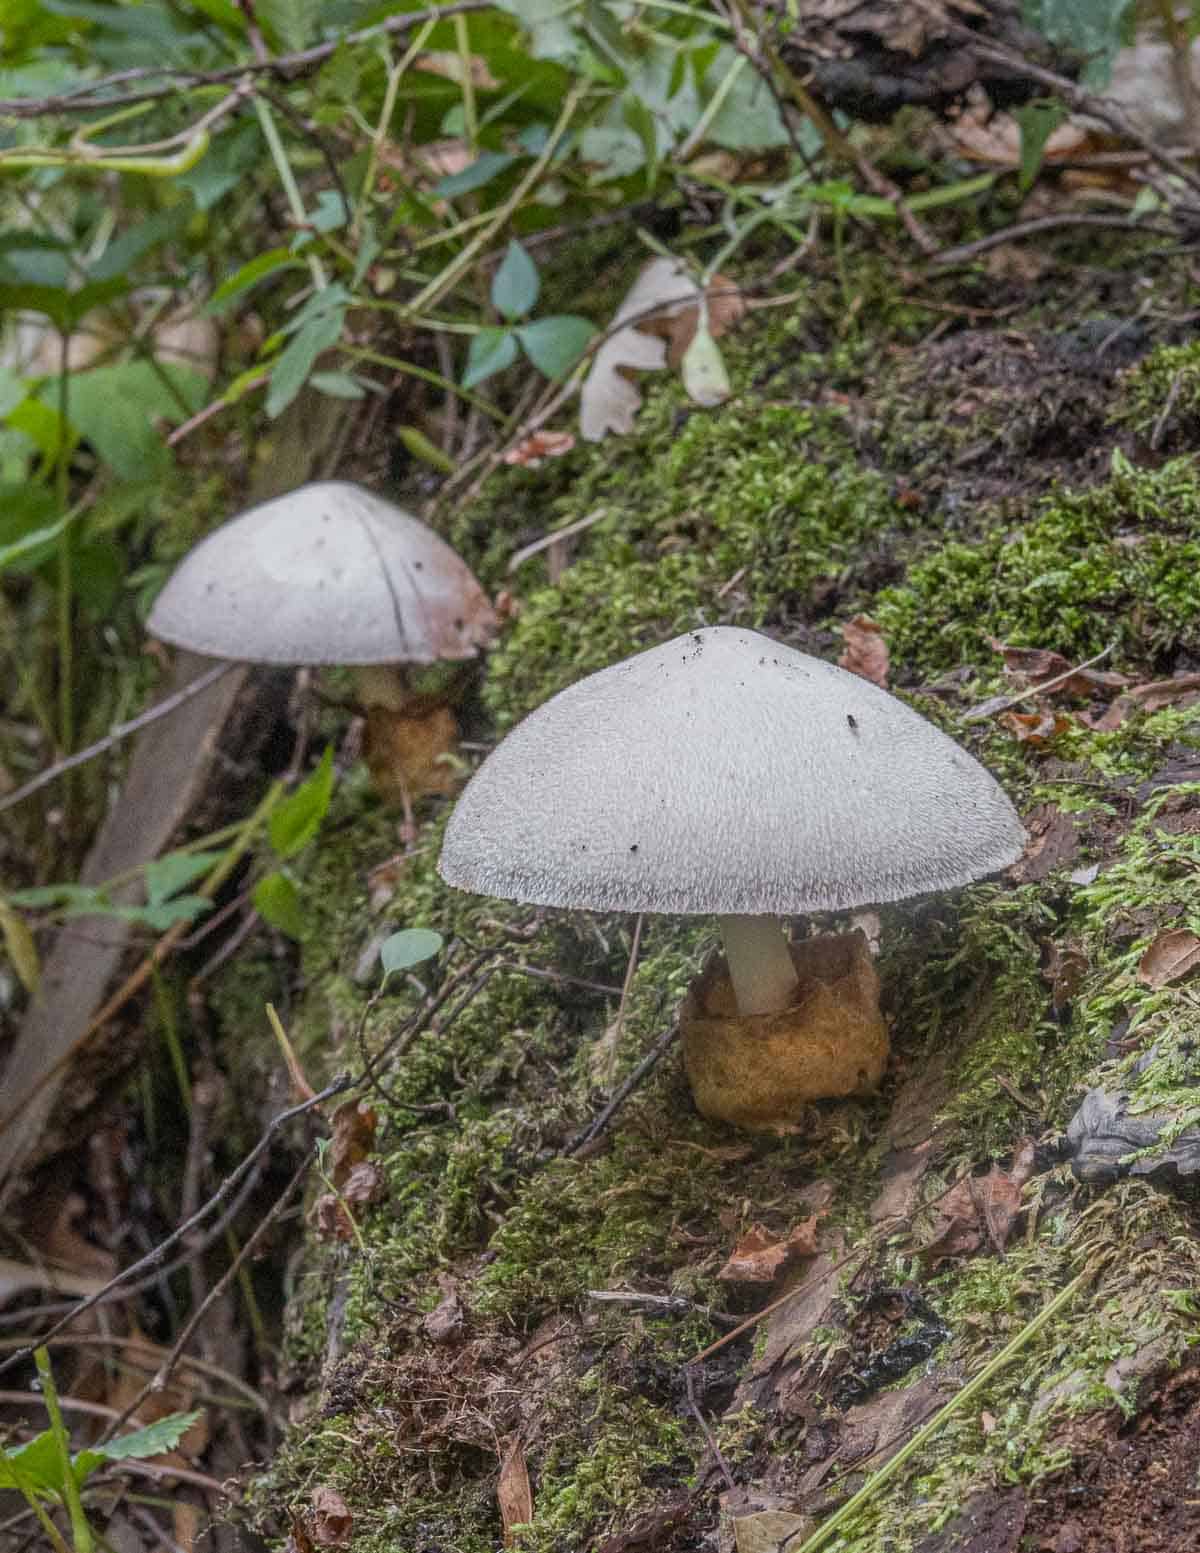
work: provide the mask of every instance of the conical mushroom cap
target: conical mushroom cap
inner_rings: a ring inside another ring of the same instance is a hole
[[[558,694],[518,725],[486,759],[461,796],[446,831],[439,867],[445,881],[470,891],[537,904],[611,911],[780,915],[892,901],[960,885],[1011,864],[1023,851],[1024,829],[1001,787],[973,757],[906,705],[866,680],[745,629],[710,628],[680,637],[594,674]]]
[[[312,483],[254,508],[218,528],[186,556],[160,593],[147,623],[152,635],[198,653],[241,661],[278,664],[333,664],[424,663],[469,657],[486,642],[496,622],[490,604],[470,569],[432,530],[408,514],[351,483]]]

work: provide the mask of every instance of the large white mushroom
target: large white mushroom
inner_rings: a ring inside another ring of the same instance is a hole
[[[222,525],[187,554],[158,596],[147,627],[158,638],[200,654],[259,664],[348,666],[352,669],[361,705],[403,715],[411,708],[404,667],[472,658],[493,633],[497,621],[481,585],[455,551],[421,521],[356,485],[319,481],[259,505]],[[378,718],[371,731],[376,745],[388,742],[387,721]]]
[[[607,911],[715,914],[719,923],[738,1015],[744,1023],[773,1018],[803,996],[804,963],[782,933],[779,917],[889,902],[961,885],[1011,864],[1023,849],[1024,830],[1006,794],[974,758],[911,708],[866,680],[746,629],[708,628],[688,634],[589,676],[530,714],[489,755],[460,797],[445,836],[439,870],[450,885],[533,904]],[[860,1069],[877,1079],[882,1065],[874,1055]]]

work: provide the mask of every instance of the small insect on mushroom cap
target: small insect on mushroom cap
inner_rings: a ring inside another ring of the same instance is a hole
[[[486,759],[461,796],[446,832],[439,868],[446,881],[465,889],[536,904],[618,911],[781,915],[897,900],[966,883],[1014,862],[1024,844],[1024,829],[1003,790],[972,756],[903,702],[857,676],[747,630],[719,627],[689,633],[582,679],[527,716]]]

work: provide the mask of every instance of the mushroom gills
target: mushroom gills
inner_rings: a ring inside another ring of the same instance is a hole
[[[769,915],[721,915],[719,921],[725,957],[739,1012],[744,1015],[768,1014],[786,1009],[795,1001],[799,982],[789,946],[777,917]]]

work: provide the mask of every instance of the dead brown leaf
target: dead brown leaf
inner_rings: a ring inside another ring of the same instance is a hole
[[[990,637],[990,646],[1004,657],[1006,673],[1027,678],[1035,687],[1041,682],[1059,678],[1071,670],[1071,661],[1053,649],[1014,646]],[[1093,694],[1097,691],[1119,689],[1130,684],[1129,677],[1118,672],[1093,668],[1078,668],[1051,693]]]
[[[421,1322],[422,1330],[432,1343],[443,1344],[453,1343],[462,1333],[465,1323],[465,1311],[455,1283],[448,1279],[444,1285],[445,1293],[437,1306],[425,1315]]]
[[[332,1119],[332,1141],[330,1151],[333,1184],[340,1189],[344,1185],[354,1167],[365,1160],[374,1146],[377,1117],[375,1111],[364,1101],[346,1101],[337,1108]]]
[[[880,626],[865,615],[857,615],[841,626],[845,647],[838,660],[839,666],[864,678],[882,688],[887,689],[889,669],[889,652]]]
[[[433,51],[421,53],[413,61],[413,68],[440,76],[462,85],[464,75],[463,58],[457,51]],[[493,90],[502,84],[493,75],[486,60],[480,55],[470,54],[468,60],[471,84],[477,89]]]
[[[318,1547],[341,1547],[349,1544],[353,1530],[353,1516],[345,1500],[335,1488],[325,1485],[315,1489],[312,1497],[310,1521],[313,1541]]]
[[[1159,934],[1142,955],[1138,968],[1138,981],[1152,989],[1157,990],[1189,974],[1200,962],[1200,937],[1187,929],[1173,929]]]
[[[1016,1218],[1021,1210],[1021,1188],[1033,1170],[1034,1152],[1032,1140],[1025,1139],[1018,1147],[1011,1172],[1006,1172],[995,1166],[983,1177],[967,1176],[955,1184],[939,1203],[940,1218],[932,1238],[922,1249],[922,1255],[937,1260],[969,1255],[982,1245],[985,1235],[997,1253],[1002,1253]]]
[[[1056,713],[1048,708],[1034,713],[1005,712],[998,717],[997,721],[1011,732],[1018,741],[1036,746],[1044,744],[1071,728],[1072,719],[1061,713]]]
[[[533,1498],[524,1453],[519,1440],[514,1436],[507,1444],[507,1449],[501,1463],[497,1491],[497,1498],[501,1516],[505,1546],[511,1546],[513,1542],[513,1527],[533,1520]]]
[[[1190,695],[1200,691],[1200,673],[1182,674],[1170,680],[1153,682],[1133,687],[1118,696],[1101,717],[1090,724],[1098,730],[1109,730],[1119,727],[1135,710],[1153,712],[1175,704]]]
[[[726,1282],[768,1284],[773,1282],[785,1265],[797,1257],[814,1256],[817,1251],[815,1235],[821,1213],[816,1213],[795,1226],[786,1236],[778,1237],[760,1224],[752,1225],[734,1247],[727,1262],[717,1275],[718,1279]]]
[[[383,1173],[379,1166],[371,1161],[362,1161],[353,1167],[349,1173],[341,1190],[344,1200],[352,1204],[371,1204],[380,1200],[385,1193],[386,1185]]]
[[[539,468],[546,459],[563,456],[574,448],[576,440],[573,434],[568,432],[535,431],[506,452],[503,457],[504,464],[533,468]]]
[[[348,1241],[354,1236],[354,1225],[349,1211],[337,1193],[324,1193],[315,1201],[312,1212],[316,1235],[322,1239]]]

